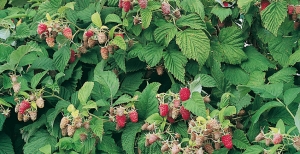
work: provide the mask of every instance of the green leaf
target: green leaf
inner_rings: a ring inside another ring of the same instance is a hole
[[[148,3],[147,8],[151,10],[157,10],[161,8],[161,3],[157,1],[148,1]]]
[[[298,109],[296,113],[295,118],[294,117],[295,124],[300,134],[300,106],[299,104]]]
[[[84,84],[78,92],[78,98],[81,104],[84,105],[87,103],[88,99],[91,94],[92,90],[94,86],[94,82],[85,82]]]
[[[138,102],[135,103],[135,107],[137,108],[137,111],[139,115],[139,119],[145,119],[151,115],[155,113],[158,113],[158,101],[156,97],[157,92],[160,85],[159,83],[154,82],[147,85],[147,86],[139,96],[138,98]]]
[[[38,150],[42,147],[49,144],[51,147],[51,153],[53,153],[56,148],[55,149],[56,142],[57,144],[56,138],[52,136],[45,130],[42,130],[38,131],[30,138],[28,142],[27,141],[23,148],[25,154],[30,154],[32,153],[39,154],[42,153]]]
[[[249,46],[244,49],[245,51],[246,56],[247,54],[248,59],[241,64],[241,67],[246,71],[249,73],[253,72],[254,71],[267,71],[269,67],[270,68],[275,68],[275,65],[270,62],[267,58],[260,53],[252,46]]]
[[[57,146],[61,149],[70,150],[73,148],[73,139],[70,137],[62,137],[64,138],[60,138],[58,144],[57,142]]]
[[[113,103],[113,106],[119,105],[125,103],[127,103],[132,100],[131,96],[130,96],[126,94],[125,94],[121,96]]]
[[[68,63],[68,62],[70,58],[71,53],[69,48],[67,46],[63,46],[63,47],[59,49],[59,50],[54,53],[53,58],[55,67],[61,72],[63,72]]]
[[[10,46],[6,44],[0,44],[0,52],[1,50],[0,55],[0,61],[1,63],[5,61],[10,60],[8,58],[10,54],[14,51],[14,50],[15,49]]]
[[[2,131],[4,122],[5,122],[6,118],[4,115],[5,114],[0,114],[0,131]]]
[[[150,115],[145,121],[151,124],[155,123],[155,125],[159,125],[164,121],[163,117],[162,117],[157,113],[153,113],[155,114]]]
[[[183,54],[188,58],[193,59],[198,61],[201,66],[204,64],[208,57],[210,52],[210,42],[208,38],[205,33],[201,30],[197,30],[187,29],[183,31],[177,33],[176,42],[179,46]]]
[[[258,71],[254,71],[250,73],[249,80],[247,84],[247,85],[251,86],[264,85],[265,79],[265,77],[266,73],[264,72]]]
[[[204,6],[200,0],[183,0],[180,4],[183,9],[184,10],[188,12],[193,12],[199,14],[197,15],[201,15],[200,16],[203,20],[205,16],[205,13]]]
[[[200,83],[202,87],[216,87],[217,84],[214,78],[209,75],[205,74],[200,74],[198,75],[194,78],[198,78],[199,75],[200,79]]]
[[[238,85],[243,84],[247,84],[249,80],[249,75],[243,70],[239,67],[235,66],[229,66],[224,70],[224,74],[225,78],[233,84]]]
[[[150,9],[146,8],[147,9],[141,9],[140,13],[141,17],[142,24],[142,28],[145,29],[149,27],[152,19],[152,11]]]
[[[122,22],[119,16],[115,14],[108,14],[105,19],[105,23],[112,22],[121,24]]]
[[[30,30],[27,24],[25,23],[24,23],[20,24],[20,25],[16,27],[16,36],[14,37],[19,38],[25,38],[30,36]]]
[[[287,2],[285,1],[275,1],[273,2],[261,12],[261,19],[263,23],[264,27],[276,36],[277,36],[278,30],[280,26],[286,17],[287,15],[286,11],[287,9]]]
[[[248,146],[248,148],[242,153],[245,154],[255,154],[262,153],[264,150],[265,149],[258,145],[251,145],[253,146]]]
[[[252,117],[251,119],[252,123],[256,123],[259,119],[260,115],[265,112],[265,111],[275,107],[279,107],[283,106],[282,104],[276,101],[273,101],[269,102],[265,104],[261,107],[256,112]]]
[[[45,154],[51,154],[51,146],[52,145],[48,144],[44,146],[39,149],[39,151]]]
[[[244,108],[251,104],[251,96],[249,94],[243,95],[241,95],[238,91],[234,91],[232,94],[234,95],[234,97],[230,97],[230,104],[234,105],[235,106],[237,111],[239,111]]]
[[[98,119],[97,117],[97,119],[91,122],[90,127],[92,131],[96,136],[100,138],[100,141],[102,141],[102,138],[104,130],[103,125],[104,127],[103,121],[102,119]]]
[[[223,116],[231,116],[237,113],[235,106],[227,106],[224,111],[223,114]]]
[[[3,105],[9,107],[13,107],[8,103],[4,100],[5,99],[0,98],[0,105]]]
[[[206,29],[206,25],[205,23],[198,14],[190,14],[188,15],[183,15],[177,20],[176,21],[176,25],[179,27],[183,27],[187,26],[193,29]]]
[[[32,77],[31,82],[31,88],[35,89],[38,84],[48,71],[44,71],[40,73],[38,73]]]
[[[120,68],[121,69],[126,73],[125,59],[126,57],[126,51],[122,50],[119,50],[115,51],[113,56],[115,59],[115,61]]]
[[[119,91],[123,93],[127,93],[128,94],[133,95],[135,92],[139,87],[142,83],[143,81],[142,76],[143,78],[143,74],[140,72],[132,74],[128,74],[124,80],[123,80]],[[132,80],[133,79],[135,80]]]
[[[98,27],[101,28],[102,26],[102,21],[100,17],[100,14],[97,12],[95,13],[91,16],[91,20],[93,23],[94,24]]]
[[[280,131],[280,133],[285,134],[286,133],[285,130],[285,125],[282,119],[279,119],[276,125],[276,129],[277,127]]]
[[[34,47],[27,45],[21,45],[23,46],[19,46],[18,49],[12,52],[9,57],[9,64],[14,65],[18,64],[23,57],[27,54],[32,51],[36,51],[34,49]]]
[[[133,154],[135,153],[134,150],[135,149],[134,146],[136,135],[137,133],[141,131],[141,129],[142,123],[128,123],[125,130],[123,131],[121,139],[123,149],[125,150],[127,154]]]
[[[103,141],[98,143],[97,146],[98,150],[99,150],[112,154],[117,154],[122,153],[122,149],[117,145],[115,141],[112,137],[113,136],[104,135],[103,137]]]
[[[0,153],[3,154],[13,154],[15,153],[13,147],[12,142],[9,136],[4,133],[5,132],[0,132],[0,137],[1,135],[0,142]]]
[[[57,116],[57,115],[61,113],[63,109],[66,109],[70,104],[70,102],[64,101],[58,101],[55,106],[55,109],[51,110],[48,110],[46,114],[47,117],[46,120],[47,123],[46,124],[47,127],[49,132],[52,132],[54,125],[55,120]],[[53,134],[50,135],[54,136]]]
[[[298,62],[300,62],[300,49],[296,50],[292,55],[290,55],[288,62],[289,65],[294,65]]]
[[[120,36],[116,36],[115,38],[114,36],[114,39],[110,41],[109,45],[110,44],[116,45],[123,50],[126,50],[126,46],[127,48],[125,40]]]
[[[270,83],[275,83],[286,82],[286,83],[290,82],[294,80],[294,75],[296,75],[296,73],[297,69],[292,67],[286,67],[288,68],[284,68],[279,71],[275,73],[271,76],[268,79]]]
[[[291,104],[293,102],[300,92],[300,88],[291,88],[289,89],[284,91],[284,95],[283,96],[284,102],[286,105],[287,106]]]
[[[155,29],[154,33],[154,37],[156,42],[162,44],[166,46],[168,46],[170,42],[175,36],[177,32],[177,29],[175,25],[170,23],[167,23]]]
[[[237,4],[240,9],[242,12],[243,13],[247,13],[252,5],[253,5],[253,0],[244,0],[240,1],[237,1]]]
[[[184,102],[183,104],[186,109],[190,111],[197,116],[207,117],[206,116],[206,108],[202,97],[200,93],[196,92],[192,93],[192,94],[191,98]]]
[[[115,74],[111,71],[96,71],[94,76],[94,80],[96,81],[109,90],[111,98],[114,97],[118,90],[119,86],[119,81]]]
[[[164,61],[164,65],[168,70],[169,71],[174,75],[174,77],[183,83],[185,82],[185,68],[184,68],[187,62],[187,60],[186,58],[181,52],[177,51],[168,51],[163,53]]]
[[[231,14],[232,16],[232,10],[227,8],[224,8],[219,5],[216,5],[212,8],[211,13],[216,15],[219,19],[222,23],[227,17],[229,17]]]
[[[7,2],[7,0],[3,0],[1,1],[0,2],[0,10],[2,10],[6,4]]]
[[[276,98],[280,96],[278,95],[281,95],[283,91],[283,83],[275,83],[277,84],[272,84],[256,86],[252,86],[250,87],[255,93],[260,95],[261,97],[266,98]]]
[[[201,93],[202,91],[202,86],[200,80],[200,76],[196,76],[195,78],[189,85],[190,89],[189,87],[191,93],[196,92],[197,92]]]
[[[152,67],[158,64],[163,56],[163,51],[164,47],[159,45],[152,42],[150,43],[142,50],[143,54],[144,57],[147,63]]]
[[[251,145],[246,137],[245,133],[241,130],[238,130],[238,129],[234,131],[233,137],[232,141],[235,146],[240,149],[246,149]]]
[[[287,67],[289,63],[289,58],[291,57],[293,48],[295,45],[294,41],[295,42],[298,40],[293,37],[287,37],[279,36],[275,38],[273,38],[271,39],[268,44],[269,49],[270,53],[274,59],[274,60],[278,61],[278,63],[282,66]]]
[[[228,154],[229,150],[226,148],[222,148],[218,150],[216,150],[212,153],[214,154]]]

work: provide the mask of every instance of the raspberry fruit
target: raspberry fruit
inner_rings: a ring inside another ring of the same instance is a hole
[[[180,89],[179,94],[181,101],[185,101],[189,99],[190,97],[191,92],[190,92],[189,88],[184,87],[186,88],[181,88],[181,91]]]
[[[273,135],[273,139],[272,140],[273,144],[278,144],[282,141],[283,137],[280,133],[277,133]]]
[[[40,98],[36,99],[36,106],[39,108],[44,108],[45,104],[45,102],[43,98],[42,97],[38,97]]]
[[[70,50],[71,53],[69,61],[70,64],[74,63],[76,59],[75,52],[74,50]]]
[[[66,26],[63,30],[63,34],[67,39],[71,40],[72,38],[73,37],[71,28],[67,27]]]
[[[180,151],[180,149],[178,145],[177,144],[173,144],[172,148],[171,149],[171,153],[174,154],[178,154]]]
[[[126,121],[126,115],[121,115],[123,116],[116,115],[116,119],[117,125],[120,129],[121,128],[125,127]]]
[[[154,131],[155,129],[155,124],[154,123],[149,125],[148,124],[147,129],[149,131]]]
[[[123,3],[122,4],[124,12],[129,12],[129,11],[131,7],[131,1],[129,0],[123,0]]]
[[[125,111],[125,108],[121,106],[120,106],[117,108],[116,108],[115,112],[116,110],[116,115],[121,116],[123,116]]]
[[[168,122],[172,124],[173,123],[175,123],[175,120],[171,117],[168,116],[167,118]]]
[[[165,15],[169,15],[170,13],[170,4],[166,2],[162,2],[161,9],[162,9],[162,13]]]
[[[109,55],[108,49],[105,47],[101,47],[100,52],[102,59],[104,59],[104,60],[108,59]]]
[[[107,41],[107,37],[105,33],[104,32],[100,32],[97,36],[97,37],[99,44],[103,44]]]
[[[35,121],[37,118],[37,110],[33,110],[35,111],[28,111],[29,115],[30,115],[30,119],[33,121]]]
[[[300,137],[298,136],[297,136],[293,138],[293,144],[294,148],[298,151],[300,150]]]
[[[95,40],[91,37],[90,37],[87,42],[87,46],[85,44],[84,48],[90,47],[88,48],[92,48],[97,44],[97,40]],[[85,50],[84,52],[80,52],[82,53],[86,53],[86,49]]]
[[[147,7],[148,1],[146,0],[138,0],[139,5],[141,9],[145,9]]]
[[[133,122],[134,123],[138,122],[138,114],[136,110],[133,110],[129,112],[129,117],[132,123]]]
[[[189,110],[186,109],[182,106],[181,106],[180,111],[181,115],[184,120],[188,120],[190,118],[190,114]]]
[[[255,141],[258,142],[264,139],[264,135],[263,132],[261,132],[255,137]]]
[[[19,77],[15,74],[11,74],[13,75],[10,75],[10,78],[12,82],[17,82],[17,77]]]
[[[37,33],[40,35],[45,32],[48,30],[46,29],[48,29],[46,24],[42,23],[40,23],[37,28]]]
[[[31,105],[28,101],[24,100],[20,103],[19,112],[22,114],[24,114],[25,111],[31,107]]]
[[[90,122],[89,121],[85,121],[83,124],[83,127],[88,130],[90,127]]]
[[[204,141],[204,136],[202,135],[196,135],[195,142],[198,147],[201,147],[203,145]]]
[[[72,137],[74,134],[76,130],[77,129],[73,126],[72,125],[68,125],[67,128],[67,132],[68,136]]]
[[[85,133],[81,133],[80,135],[80,139],[83,143],[87,138],[87,135]]]
[[[261,2],[261,6],[260,11],[264,10],[270,3],[269,0],[262,0]]]
[[[82,118],[79,116],[75,118],[73,122],[74,122],[74,126],[77,128],[80,128],[82,125]]]
[[[205,151],[209,154],[213,154],[214,150],[214,149],[211,144],[208,143],[204,145],[204,147]]]
[[[223,2],[223,6],[226,7],[230,6],[229,5],[229,3],[227,2]]]
[[[294,10],[294,6],[293,5],[289,5],[288,8],[288,14],[291,15],[293,14]]]
[[[119,8],[123,8],[123,0],[119,0],[118,8],[119,6]]]
[[[210,103],[211,102],[210,95],[208,95],[203,98],[203,99],[205,103]]]
[[[15,113],[18,113],[19,111],[20,104],[18,102],[15,107]]]
[[[148,134],[147,136],[149,144],[150,146],[152,144],[160,138],[155,134]]]
[[[168,143],[164,143],[161,148],[161,152],[163,153],[169,150],[169,146]]]
[[[181,16],[181,13],[179,9],[175,9],[177,10],[174,10],[173,15],[174,13],[174,15],[178,20]]]
[[[67,117],[63,117],[60,122],[60,128],[62,129],[66,128],[68,124],[70,121]]]
[[[169,111],[168,104],[160,104],[159,109],[160,111],[160,115],[164,117],[168,115],[168,109]]]
[[[18,120],[19,121],[23,121],[23,113],[22,115],[19,111],[17,116]]]
[[[176,108],[180,107],[180,103],[181,103],[179,99],[174,99],[173,102],[174,107]]]
[[[27,114],[23,114],[23,121],[26,122],[30,119],[30,116]]]
[[[53,46],[54,48],[55,42],[54,43],[55,39],[52,37],[47,37],[46,40],[47,45],[52,48]]]
[[[146,123],[142,125],[141,129],[143,130],[147,130],[147,128],[149,125],[150,124]]]
[[[227,135],[223,135],[221,138],[221,140],[224,145],[227,149],[232,149],[233,148],[232,137],[230,134],[225,134]]]
[[[157,74],[160,76],[163,75],[164,71],[164,66],[160,65],[156,67]]]
[[[94,34],[95,33],[91,30],[89,30],[85,32],[85,36],[89,38],[93,36]]]
[[[16,82],[14,83],[13,84],[13,89],[14,93],[18,93],[19,92],[21,87],[21,83]]]
[[[61,128],[61,132],[62,136],[66,136],[67,134],[67,128],[63,128],[62,130]]]

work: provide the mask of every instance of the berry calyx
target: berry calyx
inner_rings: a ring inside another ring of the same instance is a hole
[[[227,135],[223,135],[221,138],[221,140],[224,145],[227,149],[232,149],[233,148],[232,137],[230,134],[225,134]]]
[[[160,112],[160,115],[164,117],[168,115],[169,107],[168,109],[168,104],[160,104],[159,108]]]
[[[189,99],[190,97],[191,92],[190,92],[189,88],[185,88],[187,87],[183,88],[179,91],[179,94],[181,101],[185,101]]]

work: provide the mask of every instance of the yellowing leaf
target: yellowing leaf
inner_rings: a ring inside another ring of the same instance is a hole
[[[73,118],[74,117],[75,118],[79,116],[79,110],[75,110],[77,111],[73,111],[71,114]]]
[[[67,110],[71,113],[75,111],[76,110],[73,104],[70,104],[67,108]]]
[[[37,107],[36,102],[31,102],[31,107],[34,107],[32,108],[37,109]]]
[[[51,21],[52,20],[50,14],[48,12],[46,15],[46,19],[49,21]]]
[[[91,16],[91,19],[93,23],[94,24],[98,27],[101,28],[102,26],[102,22],[100,16],[101,15],[97,12],[95,13]]]

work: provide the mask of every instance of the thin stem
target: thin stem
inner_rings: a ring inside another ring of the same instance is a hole
[[[285,106],[286,109],[293,118],[294,120],[295,118],[295,117],[288,107],[288,106],[285,105],[282,101],[277,98],[275,99],[280,103]]]
[[[47,98],[54,97],[64,101],[66,101],[66,100],[58,96],[53,93],[47,92],[49,91],[44,91],[44,92],[52,95],[47,96],[43,96],[43,98]]]
[[[174,83],[175,85],[175,81],[173,77],[168,70],[167,73],[173,85]]]

